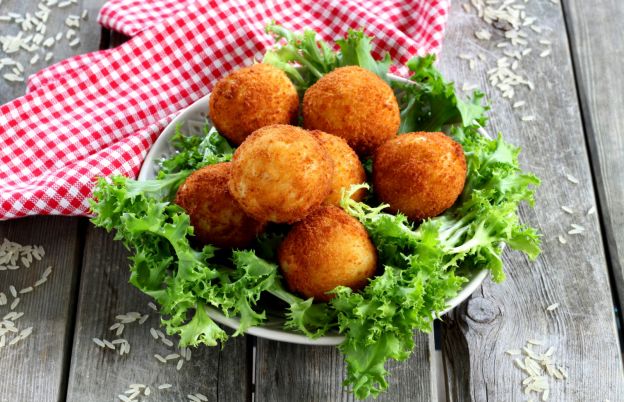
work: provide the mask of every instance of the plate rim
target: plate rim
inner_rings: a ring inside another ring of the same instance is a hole
[[[176,125],[186,120],[189,114],[194,113],[196,109],[204,109],[208,111],[210,92],[180,111],[172,121],[163,129],[156,140],[151,146],[142,163],[137,180],[144,181],[149,179],[150,172],[158,158],[158,149],[167,145],[166,141],[174,134]],[[253,326],[246,329],[243,333],[266,339],[296,344],[322,346],[335,346],[341,344],[345,339],[344,335],[325,335],[314,339],[302,334],[269,328],[262,326]],[[482,284],[489,273],[488,269],[484,268],[476,273],[467,284],[458,294],[447,301],[447,307],[436,316],[441,317],[469,298]],[[238,329],[240,322],[237,318],[227,317],[220,311],[210,306],[206,306],[206,312],[216,322],[232,329]],[[411,82],[407,79],[391,74],[387,75],[393,80],[403,82]],[[492,137],[480,126],[479,131],[481,135],[490,138]]]

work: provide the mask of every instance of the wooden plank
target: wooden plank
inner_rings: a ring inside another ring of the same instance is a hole
[[[355,401],[354,396],[346,391],[342,384],[346,374],[342,356],[335,347],[305,346],[267,340],[258,338],[256,347],[255,400],[259,402],[270,401],[274,402],[305,401]],[[408,361],[388,363],[389,374],[389,389],[375,400],[380,401],[429,401],[436,400],[432,390],[430,362],[429,343],[427,334],[420,333],[415,336],[416,344],[413,354]]]
[[[620,59],[624,51],[624,26],[620,23],[624,17],[624,3],[617,0],[601,1],[599,6],[585,2],[573,1],[564,1],[564,8],[577,80],[577,84],[586,134],[600,205],[600,216],[604,231],[609,258],[620,303],[624,300],[624,210],[624,120],[621,115],[624,108],[624,100],[621,95],[624,91],[624,80],[619,63],[613,60]]]
[[[25,313],[17,322],[21,329],[33,326],[33,334],[23,342],[0,349],[0,370],[3,374],[3,379],[0,383],[0,401],[52,401],[63,400],[65,396],[73,329],[73,317],[75,313],[75,299],[81,260],[82,244],[81,240],[85,225],[83,221],[77,218],[47,217],[34,217],[0,223],[0,236],[22,244],[41,244],[47,252],[42,262],[33,263],[32,268],[0,272],[0,291],[7,293],[8,286],[12,284],[19,290],[37,281],[47,266],[53,266],[53,271],[47,282],[32,293],[24,294],[16,310]],[[81,46],[71,48],[65,40],[54,47],[54,58],[46,62],[44,53],[40,53],[40,61],[33,65],[28,62],[34,54],[17,53],[10,56],[25,66],[25,76],[59,60],[77,53],[96,50],[99,42],[95,19],[97,9],[105,0],[91,0],[87,3],[52,12],[47,24],[48,37],[68,28],[63,23],[69,13],[80,13],[83,8],[87,8],[90,15],[87,20],[81,22]],[[25,90],[25,83],[10,83],[0,77],[0,105],[22,95]],[[23,14],[36,11],[38,1],[4,1],[0,8],[1,15],[11,12]],[[2,22],[0,26],[3,34],[15,34],[19,31],[15,26]],[[9,307],[1,305],[0,315],[5,316]],[[10,72],[6,67],[1,74]],[[0,57],[7,56],[0,52]]]
[[[525,377],[504,351],[523,347],[528,339],[542,339],[546,345],[555,347],[554,360],[567,368],[570,376],[566,382],[550,380],[550,400],[567,400],[588,401],[620,400],[624,387],[621,356],[615,324],[610,285],[599,224],[596,216],[586,216],[585,211],[595,205],[595,195],[581,120],[564,21],[560,6],[549,2],[525,2],[526,14],[538,17],[537,25],[543,28],[542,37],[551,41],[552,56],[538,57],[544,46],[537,44],[537,34],[525,29],[534,46],[533,53],[524,58],[518,71],[526,72],[536,85],[533,92],[519,91],[514,101],[526,99],[527,105],[515,110],[490,88],[487,93],[492,102],[491,132],[502,131],[507,139],[523,148],[521,165],[537,174],[544,181],[538,192],[535,209],[521,208],[522,219],[537,227],[543,235],[543,255],[533,264],[517,253],[506,253],[504,261],[508,278],[502,285],[493,284],[488,280],[477,294],[447,317],[443,327],[443,337],[449,400],[491,400],[524,401],[537,395],[526,396],[521,391],[521,382]],[[474,39],[474,32],[488,27],[474,15],[465,15],[459,2],[454,1],[441,65],[446,74],[461,82],[469,81],[487,89],[487,71],[503,53],[495,45],[499,32],[490,43]],[[582,5],[586,12],[581,13],[576,1],[580,20],[581,14],[588,31],[594,29],[596,20],[610,27],[607,21],[589,17],[589,8],[600,8],[593,4]],[[488,63],[478,62],[474,71],[470,70],[468,62],[457,58],[458,53],[486,55]],[[584,235],[567,235],[571,222],[586,227]],[[616,92],[596,92],[591,96],[609,98],[616,97]],[[536,115],[536,122],[520,122],[521,115]],[[563,204],[577,211],[574,215],[566,214],[560,209]],[[566,179],[566,173],[577,177],[580,183],[576,185]],[[560,303],[561,307],[551,312],[544,311],[552,303]],[[556,237],[561,234],[567,238],[567,244],[560,244]],[[597,90],[612,84],[604,81]],[[613,151],[615,146],[609,143],[609,150]],[[605,17],[612,10],[604,9]],[[611,24],[618,24],[615,16]]]
[[[12,99],[22,96],[26,89],[26,80],[30,74],[71,56],[96,50],[100,47],[100,28],[96,21],[97,13],[106,0],[80,0],[76,4],[61,8],[54,6],[50,7],[51,11],[47,22],[45,38],[53,37],[58,33],[63,33],[63,38],[50,47],[31,52],[22,51],[6,55],[0,50],[0,58],[10,57],[24,66],[24,82],[9,82],[2,78],[1,75],[11,72],[11,68],[5,66],[0,72],[0,104],[5,103]],[[7,0],[0,5],[0,15],[4,15],[9,12],[17,13],[23,15],[27,13],[33,15],[38,10],[37,5],[39,1],[32,0],[20,1]],[[76,30],[80,39],[80,44],[73,46],[68,45],[70,41],[65,36],[69,28],[65,23],[65,19],[71,14],[79,15],[87,9],[87,20],[80,20],[80,28],[70,28]],[[20,31],[18,26],[13,23],[0,22],[0,29],[3,35],[15,35]],[[35,54],[39,55],[39,60],[34,64],[30,65],[30,60]],[[46,61],[45,57],[48,52],[53,53],[53,57]]]
[[[0,348],[0,370],[2,377],[0,384],[0,401],[55,401],[63,399],[68,360],[66,351],[70,349],[73,329],[71,324],[75,306],[74,299],[80,261],[81,244],[78,237],[80,220],[76,218],[35,217],[16,220],[0,223],[0,242],[5,238],[23,245],[42,245],[46,253],[41,261],[34,261],[28,268],[22,267],[18,270],[0,270],[0,291],[8,297],[8,303],[0,307],[0,318],[10,313],[10,305],[14,300],[9,291],[9,286],[13,285],[17,291],[34,285],[42,276],[47,267],[51,266],[53,270],[45,283],[35,288],[34,292],[18,295],[20,300],[14,311],[25,314],[14,322],[20,331],[32,326],[32,335],[13,346],[8,345],[15,335],[10,333],[6,335],[7,346]]]
[[[68,391],[68,401],[110,401],[136,383],[149,385],[152,391],[149,400],[161,401],[186,400],[187,395],[199,392],[213,401],[240,401],[250,399],[251,391],[248,379],[250,372],[247,343],[244,337],[230,339],[222,350],[218,348],[201,347],[193,350],[191,361],[185,361],[180,371],[175,369],[179,359],[173,359],[164,365],[153,356],[159,354],[164,357],[179,352],[176,338],[171,338],[175,345],[170,347],[152,338],[150,328],[159,329],[159,316],[147,306],[151,299],[129,284],[128,255],[122,244],[103,231],[90,226],[87,233],[84,256]],[[135,311],[150,316],[142,326],[136,322],[127,324],[121,336],[117,336],[109,329],[116,321],[115,316]],[[112,340],[118,338],[127,340],[131,346],[130,353],[121,356],[116,351],[100,348],[93,342],[93,338]],[[159,391],[157,387],[163,384],[173,384],[171,389]]]

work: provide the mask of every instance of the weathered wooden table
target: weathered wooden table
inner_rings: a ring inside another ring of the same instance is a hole
[[[526,10],[536,16],[551,43],[552,55],[540,58],[537,51],[523,60],[535,84],[521,113],[487,84],[487,62],[471,66],[457,55],[482,53],[491,65],[501,52],[493,43],[476,39],[473,33],[484,25],[473,13],[467,14],[458,0],[453,5],[440,64],[445,74],[459,82],[470,82],[485,88],[492,105],[491,131],[501,130],[511,142],[522,146],[521,164],[543,179],[535,209],[523,208],[520,215],[543,233],[543,253],[534,264],[517,253],[505,253],[506,282],[498,286],[487,281],[470,299],[444,318],[437,328],[436,342],[427,334],[416,334],[416,350],[408,362],[393,364],[390,389],[378,399],[385,401],[524,401],[530,399],[520,391],[523,374],[504,351],[521,348],[528,339],[539,339],[556,348],[555,359],[568,369],[567,381],[551,381],[550,401],[624,401],[619,299],[624,295],[624,118],[624,71],[622,64],[624,53],[624,2],[617,0],[564,0],[560,3],[542,0],[526,2]],[[44,261],[18,271],[0,271],[0,291],[9,294],[9,284],[21,289],[36,281],[47,264],[55,268],[47,283],[32,294],[24,294],[17,311],[24,311],[20,327],[35,327],[32,335],[16,346],[0,348],[0,400],[8,402],[47,401],[112,401],[133,383],[150,384],[153,393],[145,400],[181,401],[197,391],[213,401],[319,401],[354,400],[340,385],[345,373],[341,356],[334,348],[300,346],[247,337],[232,338],[224,348],[198,348],[178,371],[176,358],[163,365],[153,354],[168,355],[175,349],[151,338],[150,329],[159,327],[155,313],[143,325],[127,324],[124,335],[133,348],[124,356],[97,347],[91,338],[114,338],[109,328],[117,315],[132,311],[149,313],[148,299],[127,283],[127,252],[111,236],[92,226],[86,218],[36,217],[0,223],[0,236],[22,244],[41,244],[47,252]],[[55,60],[119,43],[120,38],[100,29],[94,19],[103,0],[80,0],[73,12],[88,9],[90,18],[80,26],[81,47],[57,46]],[[0,104],[22,95],[25,85],[0,81]],[[23,13],[36,8],[37,1],[5,1],[0,7],[0,16],[10,10]],[[586,228],[582,235],[566,235],[573,222]],[[170,390],[156,390],[158,384],[173,384]],[[577,213],[567,215],[560,206],[572,207]],[[536,115],[535,121],[522,121],[521,115]],[[566,173],[578,178],[578,185],[566,180]],[[554,311],[544,311],[555,302],[561,305]],[[558,235],[565,234],[566,244],[559,242]],[[595,205],[598,214],[586,214]],[[0,317],[9,310],[0,306]]]

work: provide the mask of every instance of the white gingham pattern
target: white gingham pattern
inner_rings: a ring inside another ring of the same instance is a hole
[[[376,37],[375,45],[379,54],[389,52],[395,60],[403,63],[413,55],[439,51],[450,0],[322,1],[306,0],[273,2],[145,0],[113,0],[104,5],[99,17],[102,25],[136,36],[118,48],[78,56],[58,63],[30,77],[26,95],[0,107],[0,219],[42,214],[51,215],[89,215],[88,200],[97,177],[121,174],[135,178],[146,153],[158,135],[176,113],[209,92],[214,82],[237,67],[250,64],[254,58],[260,58],[272,41],[263,31],[268,21],[275,20],[289,29],[301,30],[307,27],[318,30],[325,39],[332,39],[344,36],[348,28],[364,28],[366,33]]]

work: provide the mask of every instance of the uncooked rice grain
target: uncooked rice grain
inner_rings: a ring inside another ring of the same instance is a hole
[[[177,364],[176,366],[176,370],[180,371],[183,365],[184,361],[183,359],[182,359],[180,359]]]
[[[35,289],[31,286],[24,288],[19,291],[20,294],[24,294],[32,292]]]
[[[162,363],[166,363],[167,361],[167,360],[163,358],[160,354],[154,354],[154,357]]]
[[[578,184],[579,182],[579,180],[574,176],[570,174],[566,174],[566,176],[567,180],[575,184]]]
[[[587,212],[586,214],[587,216],[592,215],[596,213],[596,207],[594,206],[592,206]]]
[[[103,347],[107,347],[106,346],[103,341],[97,338],[94,338],[92,339],[94,343],[100,347],[105,348]]]
[[[558,239],[561,244],[566,244],[567,242],[567,241],[564,236],[560,235],[559,234]]]
[[[40,279],[34,283],[34,287],[36,287],[40,286],[46,282],[47,280],[48,279],[44,277]]]
[[[20,302],[20,298],[18,297],[14,299],[10,306],[10,309],[13,310],[15,309]]]
[[[548,311],[553,311],[559,307],[560,305],[559,303],[556,303],[552,304],[545,309]]]
[[[569,207],[565,206],[561,206],[561,209],[565,212],[569,214],[573,214],[575,213],[574,210],[573,210]]]
[[[173,385],[165,383],[167,384],[162,384],[158,386],[158,389],[161,390],[168,389],[172,387],[172,386]]]
[[[11,294],[14,298],[17,297],[17,292],[16,288],[12,285],[10,285],[9,288]]]

